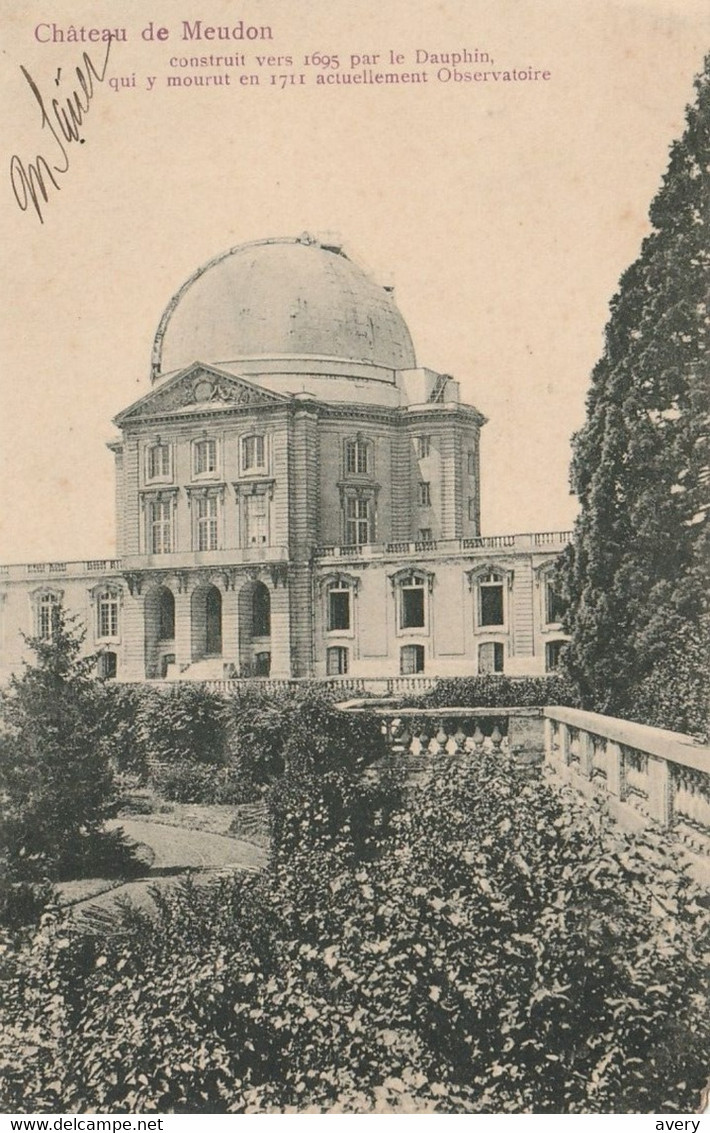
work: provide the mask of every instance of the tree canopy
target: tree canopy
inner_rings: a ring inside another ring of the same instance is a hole
[[[571,482],[582,506],[573,541],[560,566],[560,581],[568,604],[567,627],[572,635],[565,662],[585,706],[666,727],[703,733],[707,726],[707,595],[710,570],[710,550],[707,521],[710,483],[710,367],[708,359],[710,276],[710,55],[696,81],[697,100],[687,109],[685,133],[671,148],[668,169],[650,209],[651,230],[636,261],[623,273],[606,329],[604,353],[593,371],[585,424],[573,440]]]

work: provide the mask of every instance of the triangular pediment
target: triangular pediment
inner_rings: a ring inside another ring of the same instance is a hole
[[[160,417],[182,417],[197,413],[244,408],[248,409],[287,403],[291,399],[281,394],[266,390],[251,381],[226,373],[215,367],[197,362],[170,378],[158,387],[120,413],[115,419],[115,424],[119,427],[131,422]]]

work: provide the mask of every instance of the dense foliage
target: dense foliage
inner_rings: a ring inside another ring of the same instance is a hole
[[[688,110],[686,132],[672,148],[668,170],[650,211],[652,230],[635,262],[622,277],[607,326],[604,353],[593,372],[585,424],[574,440],[572,483],[582,505],[573,545],[564,557],[559,577],[569,605],[568,628],[573,636],[564,660],[586,707],[682,731],[706,732],[708,719],[707,656],[710,633],[706,599],[710,577],[710,539],[707,522],[710,480],[710,378],[708,344],[710,280],[710,55],[696,83],[697,100]]]
[[[112,776],[102,741],[105,731],[102,688],[92,677],[94,658],[80,658],[83,635],[59,607],[55,614],[51,640],[30,637],[27,643],[37,659],[18,676],[14,676],[0,698],[0,796],[3,820],[0,824],[0,854],[3,882],[0,897],[0,919],[12,921],[30,916],[47,896],[46,881],[124,867],[131,861],[120,834],[107,834],[102,827],[111,813],[114,794]]]
[[[289,773],[272,864],[263,875],[182,890],[159,901],[158,916],[128,915],[104,939],[48,917],[38,935],[4,956],[3,980],[6,1018],[0,1054],[9,1110],[236,1112],[290,1108],[463,1112],[693,1112],[710,1060],[708,985],[709,920],[687,879],[675,869],[660,834],[629,838],[499,757],[481,756],[469,767],[441,762],[428,785],[399,799],[397,784],[368,774],[362,784],[334,769],[317,776]]]
[[[478,675],[480,676],[443,679],[438,680],[434,688],[420,696],[407,698],[408,705],[415,703],[423,707],[518,707],[552,705],[567,705],[576,706],[578,702],[575,690],[569,680],[557,675],[519,678],[496,675]]]

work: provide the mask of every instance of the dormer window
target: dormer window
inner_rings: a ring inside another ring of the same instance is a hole
[[[242,438],[241,445],[241,459],[242,469],[243,473],[262,471],[266,470],[266,448],[265,437],[262,435],[251,435]]]
[[[170,445],[161,441],[149,446],[146,451],[146,482],[168,482],[172,480],[172,470],[171,449]]]
[[[196,478],[216,475],[218,466],[217,461],[217,441],[212,438],[204,438],[193,442],[193,476]]]
[[[349,475],[369,475],[371,471],[370,446],[363,438],[359,437],[345,442],[345,472]]]

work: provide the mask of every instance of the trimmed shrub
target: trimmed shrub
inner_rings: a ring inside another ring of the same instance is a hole
[[[226,760],[225,701],[223,697],[195,683],[184,682],[175,684],[169,691],[149,689],[141,699],[138,714],[138,725],[143,744],[149,759],[172,763],[191,762],[207,765],[224,765]]]
[[[492,674],[487,675],[439,680],[433,689],[416,697],[408,697],[406,704],[424,707],[519,707],[553,705],[578,706],[579,702],[573,686],[566,678],[557,675],[518,678]]]

